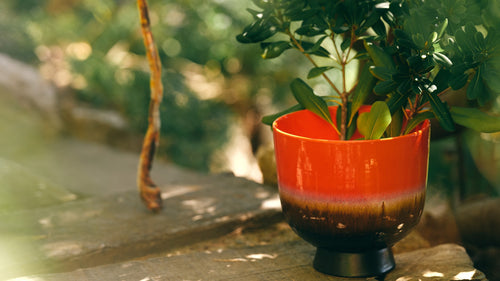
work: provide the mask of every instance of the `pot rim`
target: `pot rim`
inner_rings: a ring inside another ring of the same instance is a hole
[[[306,109],[301,110],[286,114],[276,119],[272,124],[272,128],[275,132],[295,139],[304,140],[312,142],[327,143],[345,143],[343,144],[352,143],[358,143],[356,144],[365,143],[374,143],[394,140],[395,139],[400,139],[416,137],[422,134],[424,130],[427,130],[431,125],[429,119],[424,120],[415,127],[411,133],[400,136],[391,137],[372,140],[368,140],[352,139],[348,140],[316,138],[302,136],[295,134],[289,133],[277,128],[277,123],[281,120],[285,118],[289,118],[292,116],[308,110]],[[339,107],[337,106],[329,106],[332,107]],[[322,120],[323,122],[327,121]]]

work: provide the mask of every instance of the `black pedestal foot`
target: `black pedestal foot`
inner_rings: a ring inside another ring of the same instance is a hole
[[[314,260],[313,266],[318,271],[330,275],[345,277],[358,277],[379,276],[384,274],[393,269],[395,265],[393,254],[390,248],[385,248],[380,250],[358,253],[349,253],[337,252],[323,248],[317,248],[316,254]]]

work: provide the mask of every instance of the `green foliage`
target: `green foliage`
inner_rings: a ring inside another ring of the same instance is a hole
[[[500,40],[496,34],[500,17],[500,9],[494,0],[429,0],[423,1],[395,0],[386,2],[375,0],[358,1],[352,0],[339,1],[317,0],[269,0],[260,2],[254,1],[259,10],[248,10],[254,17],[254,22],[247,26],[236,38],[240,43],[260,43],[263,58],[275,58],[281,56],[291,49],[299,50],[313,66],[307,73],[307,79],[324,78],[334,94],[341,98],[343,111],[350,114],[341,114],[337,127],[348,128],[361,105],[369,100],[385,100],[388,111],[380,114],[363,114],[357,118],[358,129],[372,136],[382,137],[393,115],[396,119],[387,130],[386,135],[391,136],[398,132],[407,133],[419,123],[432,114],[446,131],[455,131],[455,121],[461,125],[479,128],[477,120],[492,121],[497,119],[490,115],[479,115],[471,112],[459,117],[443,99],[444,94],[464,88],[471,106],[486,107],[499,95],[500,53]],[[346,69],[356,59],[362,67],[358,73],[348,73]],[[345,81],[353,75],[357,75],[357,86],[350,90]],[[310,100],[321,100],[311,96],[307,99],[296,99],[305,108],[310,109]],[[316,106],[313,111],[330,123],[330,117]],[[330,69],[339,69],[342,79],[332,79]],[[410,118],[406,128],[401,128],[403,112]],[[384,116],[382,123],[375,122],[377,116]],[[367,128],[364,121],[378,128]],[[341,138],[345,139],[347,131],[341,131]],[[463,122],[469,116],[475,122]],[[371,93],[375,93],[379,97],[370,99]],[[305,89],[305,82],[301,82],[301,87]]]
[[[391,122],[387,128],[385,134],[385,136],[389,137],[393,137],[400,136],[402,133],[402,129],[404,121],[405,115],[404,117],[404,112],[400,110],[398,110],[393,114],[391,118]],[[412,118],[412,120],[414,119],[416,118]]]
[[[247,14],[237,1],[174,0],[170,1],[149,1],[153,32],[163,65],[164,87],[164,100],[161,108],[162,124],[162,142],[160,157],[168,157],[181,165],[208,171],[212,155],[227,142],[229,129],[237,114],[244,116],[247,110],[257,108],[257,100],[270,100],[273,104],[285,101],[287,85],[281,85],[292,76],[288,71],[274,71],[253,58],[254,52],[249,48],[238,46],[234,38]],[[42,1],[28,0],[1,0],[0,5],[0,52],[32,64],[39,65],[58,86],[64,87],[64,92],[75,96],[79,101],[93,107],[117,110],[128,119],[131,130],[139,134],[144,133],[149,101],[149,73],[145,63],[145,53],[135,1],[93,0]],[[206,82],[218,83],[220,90],[215,97],[200,97],[205,92],[196,78],[201,76],[215,79]],[[75,56],[74,45],[84,45],[89,52],[83,56]],[[274,65],[276,70],[288,61],[284,59],[276,59]],[[66,78],[61,85],[57,79],[61,77]],[[192,88],[195,83],[200,89]]]
[[[22,27],[25,23],[23,20],[17,17],[13,17],[9,14],[8,3],[2,1],[0,4],[0,32],[1,36],[0,41],[0,50],[19,60],[29,63],[36,61],[36,57],[34,51],[34,46],[35,44],[30,36],[24,32]],[[23,1],[15,1],[17,3]]]
[[[370,140],[377,139],[381,138],[391,122],[392,121],[391,114],[387,105],[387,104],[381,101],[376,101],[372,106],[369,112],[361,113],[357,120],[357,126],[360,133],[364,136],[366,140]]]
[[[308,86],[302,79],[297,78],[292,81],[291,85],[291,89],[294,96],[299,103],[307,109],[316,114],[322,118],[335,127],[330,115],[327,104],[324,100],[315,94],[314,95],[313,89]]]
[[[491,133],[500,131],[500,116],[496,116],[490,115],[476,108],[451,107],[451,113],[456,123],[461,125],[475,130],[481,132]]]
[[[351,122],[359,108],[361,107],[368,96],[371,92],[377,80],[370,72],[372,68],[370,63],[366,63],[360,73],[359,78],[358,84],[352,96],[352,101],[350,111],[351,109],[350,119],[349,124]]]
[[[182,84],[183,76],[178,73],[167,73],[163,80],[166,92],[171,94],[165,95],[161,110],[161,119],[162,125],[161,129],[165,145],[161,145],[159,151],[162,155],[166,155],[169,159],[178,164],[200,170],[208,170],[207,166],[211,160],[213,152],[225,144],[230,137],[228,127],[232,120],[232,116],[230,110],[222,101],[210,100],[200,100],[190,90],[185,88],[185,83]],[[140,124],[147,124],[145,119]]]
[[[424,121],[424,120],[433,118],[434,116],[433,112],[429,111],[422,111],[424,112],[419,112],[415,117],[410,120],[409,121],[407,126],[406,127],[404,134],[406,134],[410,132],[419,124]]]

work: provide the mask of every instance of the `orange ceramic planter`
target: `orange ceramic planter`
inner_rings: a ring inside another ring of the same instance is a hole
[[[336,133],[327,122],[307,110],[303,110],[280,117],[273,123],[273,129],[279,189],[283,212],[289,224],[299,236],[318,248],[313,266],[319,271],[334,275],[347,276],[371,276],[385,273],[395,266],[390,247],[402,238],[418,223],[424,205],[428,163],[430,124],[428,120],[419,125],[412,133],[399,137],[376,140],[362,140],[340,141]],[[336,107],[330,107],[331,116],[335,116]],[[353,138],[360,138],[358,132]],[[348,261],[360,260],[354,264]]]

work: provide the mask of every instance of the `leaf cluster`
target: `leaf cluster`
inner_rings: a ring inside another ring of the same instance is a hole
[[[500,92],[499,78],[500,68],[500,41],[497,29],[500,15],[481,16],[492,4],[492,0],[477,1],[471,0],[391,0],[342,0],[252,0],[257,9],[248,9],[254,20],[235,38],[242,43],[260,43],[263,59],[277,58],[290,50],[299,50],[312,65],[307,75],[308,79],[323,78],[331,87],[331,96],[318,97],[307,83],[298,78],[292,82],[291,89],[299,104],[281,113],[266,117],[262,120],[269,125],[281,114],[305,108],[311,110],[330,123],[339,134],[341,139],[349,139],[356,128],[367,138],[389,137],[409,133],[419,122],[434,116],[443,128],[449,131],[456,130],[456,124],[487,132],[500,131],[500,117],[486,114],[482,111]],[[450,107],[446,101],[445,96],[459,93],[462,89],[466,94],[470,108]],[[324,109],[333,101],[339,104],[341,111],[334,121]],[[371,100],[376,101],[370,113],[359,114],[359,108]],[[348,73],[346,65],[358,59],[360,67],[358,73]],[[348,75],[357,75],[357,85],[349,90],[345,82]],[[332,79],[332,75],[342,75],[341,79]],[[335,85],[334,81],[343,81],[342,85]]]

